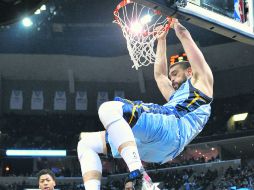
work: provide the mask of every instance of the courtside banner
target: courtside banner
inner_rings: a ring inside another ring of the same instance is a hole
[[[98,92],[97,101],[97,107],[99,110],[100,105],[105,102],[109,100],[108,96],[108,92],[106,91],[100,91]]]
[[[79,111],[83,111],[87,110],[87,106],[88,108],[87,103],[88,105],[87,92],[85,91],[77,91],[75,101],[75,109]]]
[[[66,99],[66,95],[65,91],[57,91],[55,92],[54,103],[54,110],[61,110],[65,111],[66,109],[66,105],[67,101]]]
[[[114,97],[118,97],[125,98],[125,92],[122,90],[115,90],[114,93]]]
[[[34,90],[32,91],[31,104],[31,110],[43,110],[44,106],[44,102],[43,91],[39,90]]]
[[[23,108],[23,92],[20,90],[12,90],[10,100],[10,109],[15,110],[22,110]]]

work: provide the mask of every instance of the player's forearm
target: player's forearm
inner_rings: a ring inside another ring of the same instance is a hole
[[[193,69],[196,70],[195,67],[202,67],[205,65],[205,61],[204,57],[202,53],[198,47],[195,42],[192,38],[190,33],[185,27],[178,23],[176,23],[174,27],[176,34],[179,40],[180,40],[185,52],[186,52],[187,55],[190,63]],[[195,65],[192,64],[194,63]]]
[[[175,30],[176,35],[180,41],[187,40],[192,40],[192,38],[189,31],[182,25],[178,22],[173,25],[173,29]]]
[[[159,39],[158,41],[156,54],[156,58],[154,66],[154,75],[155,79],[160,76],[162,75],[167,76],[167,64],[166,47],[166,39]]]

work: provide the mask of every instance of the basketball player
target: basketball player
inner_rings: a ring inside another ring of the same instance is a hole
[[[77,149],[84,182],[86,190],[99,190],[102,168],[98,153],[106,153],[106,141],[110,144],[111,150],[114,157],[121,156],[127,164],[130,172],[128,177],[135,185],[135,189],[156,189],[148,176],[142,167],[141,160],[148,162],[164,163],[176,157],[192,139],[200,133],[208,120],[211,110],[210,104],[213,96],[213,76],[211,70],[199,48],[197,47],[188,30],[175,19],[171,22],[171,28],[173,28],[187,55],[188,61],[182,57],[173,57],[172,62],[168,69],[166,51],[166,38],[167,32],[158,32],[157,39],[156,63],[154,65],[154,76],[159,89],[168,103],[160,105],[150,103],[148,104],[141,101],[131,101],[115,97],[115,101],[106,102],[101,105],[98,112],[100,119],[106,130],[102,132],[88,133],[83,133]]]
[[[55,175],[51,170],[47,169],[44,169],[40,171],[39,172],[37,175],[39,185],[39,189],[42,190],[54,190],[54,188],[56,185],[56,179]]]
[[[126,181],[125,183],[124,190],[134,190],[133,186],[133,182],[131,181]]]

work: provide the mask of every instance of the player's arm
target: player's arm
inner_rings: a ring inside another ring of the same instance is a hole
[[[211,97],[212,97],[213,93],[213,74],[202,53],[192,38],[188,30],[183,26],[179,23],[177,19],[175,19],[171,27],[174,28],[176,35],[181,42],[184,49],[187,55],[190,64],[192,68],[193,75],[192,80],[194,87],[196,82],[199,88],[201,86],[200,90],[204,91],[204,93]]]
[[[156,81],[158,87],[163,96],[166,100],[167,101],[169,101],[169,98],[174,91],[172,84],[168,77],[168,69],[166,51],[166,38],[167,32],[162,32],[162,33],[157,35],[158,44],[157,45],[156,58],[154,66],[154,77]]]

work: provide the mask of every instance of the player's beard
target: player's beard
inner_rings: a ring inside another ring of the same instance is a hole
[[[178,90],[183,83],[186,82],[188,78],[184,75],[182,80],[174,84],[173,83],[173,88],[176,90]]]

